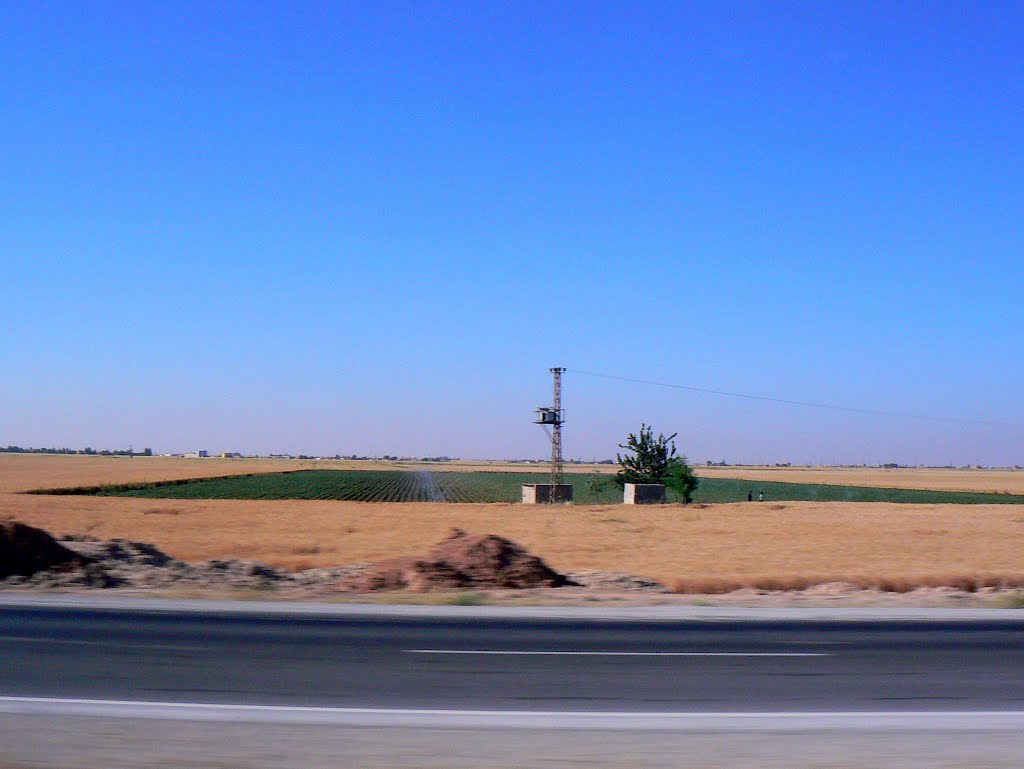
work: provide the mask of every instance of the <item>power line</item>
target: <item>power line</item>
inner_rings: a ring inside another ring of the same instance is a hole
[[[1020,428],[1019,424],[1015,423],[987,420],[967,419],[863,408],[840,405],[754,395],[700,387],[668,383],[574,369],[566,369],[569,373],[645,385],[760,401],[789,405],[861,414],[960,424]]]

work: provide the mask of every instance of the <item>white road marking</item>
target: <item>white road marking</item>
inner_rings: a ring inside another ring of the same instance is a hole
[[[821,652],[639,652],[617,651],[569,651],[547,650],[474,650],[432,649],[406,649],[404,653],[417,654],[458,655],[535,656],[598,656],[631,657],[815,657],[832,656],[831,653]]]
[[[65,716],[118,717],[197,721],[434,728],[485,727],[500,729],[595,729],[645,731],[667,730],[684,731],[773,732],[815,730],[1017,731],[1024,728],[1024,711],[971,711],[687,712],[517,711],[497,710],[403,709],[167,702],[40,697],[0,696],[0,713]]]
[[[66,639],[47,638],[35,636],[0,636],[0,643],[24,643],[52,645],[91,646],[119,648],[136,648],[140,645],[137,643],[102,640]],[[145,649],[154,649],[184,651],[194,651],[209,648],[205,646],[193,644],[146,644]]]

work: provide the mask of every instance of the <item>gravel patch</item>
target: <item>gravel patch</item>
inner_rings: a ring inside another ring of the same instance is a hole
[[[592,570],[581,571],[568,573],[567,577],[573,582],[586,588],[601,590],[610,590],[618,592],[637,592],[670,593],[669,589],[661,583],[626,573]]]

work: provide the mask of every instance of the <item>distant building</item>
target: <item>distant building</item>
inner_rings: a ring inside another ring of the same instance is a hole
[[[190,452],[183,455],[187,458],[206,458],[210,456],[207,450],[200,450],[195,452]]]

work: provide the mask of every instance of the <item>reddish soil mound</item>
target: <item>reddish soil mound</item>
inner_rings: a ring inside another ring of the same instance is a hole
[[[81,555],[61,545],[45,531],[14,521],[0,521],[0,580],[12,576],[28,576],[41,571],[67,571],[80,568],[93,563],[93,559]]]
[[[550,568],[539,558],[531,555],[524,549],[510,540],[494,535],[472,535],[460,529],[453,529],[447,538],[434,547],[430,555],[432,562],[446,565],[469,578],[473,584],[509,588],[556,587],[566,585],[567,579]]]
[[[478,588],[515,588],[558,587],[573,584],[564,576],[551,569],[540,559],[531,555],[516,543],[495,535],[471,535],[460,529],[453,529],[449,536],[437,545],[426,558],[395,558],[370,565],[366,570],[339,583],[339,589],[355,592],[407,589],[424,592],[432,590]]]

